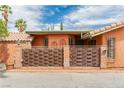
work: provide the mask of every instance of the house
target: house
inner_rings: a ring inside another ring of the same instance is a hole
[[[107,48],[107,57],[106,64],[107,62],[107,67],[124,67],[124,56],[123,58],[124,52],[124,35],[123,37],[124,33],[124,21],[120,21],[120,22],[113,24],[110,25],[102,28],[98,30],[92,31],[88,33],[87,33],[84,35],[82,37],[83,40],[86,40],[91,38],[91,39],[96,41],[96,45],[100,45],[108,47]]]
[[[60,31],[27,31],[27,34],[30,34],[33,38],[33,39],[32,43],[31,43],[33,47],[44,47],[42,46],[49,47],[61,47],[65,45],[86,45],[86,41],[82,39],[81,38],[81,34],[85,34],[90,31],[85,31],[73,30],[75,31],[71,30],[69,31],[67,30],[63,31],[59,30]]]
[[[119,68],[124,67],[123,54],[124,56],[124,35],[123,37],[124,31],[124,21],[120,21],[122,22],[115,23],[97,30],[83,31],[80,30],[76,31],[72,30],[70,31],[66,30],[54,31],[28,31],[25,33],[14,33],[10,34],[7,38],[2,40],[0,44],[6,44],[9,49],[7,52],[4,52],[8,58],[7,62],[7,66],[10,66],[10,68],[32,67],[40,67],[38,66],[45,67],[62,67],[66,68],[75,67],[102,68]],[[9,47],[9,45],[11,45],[14,47]],[[0,53],[3,54],[3,52]]]
[[[71,31],[67,30],[63,31],[59,30],[60,31],[28,31],[25,33],[29,34],[30,34],[30,35],[33,39],[32,44],[31,42],[32,47],[61,47],[65,45],[79,45],[77,46],[81,45],[79,46],[84,45],[96,45],[96,41],[91,39],[83,40],[81,37],[81,35],[83,35],[89,32],[91,32],[91,30],[86,31],[80,30],[69,30]]]

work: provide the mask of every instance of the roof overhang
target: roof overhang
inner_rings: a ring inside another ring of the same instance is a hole
[[[26,31],[27,34],[34,35],[43,35],[56,34],[73,34],[78,35],[79,33],[79,36],[82,32],[83,34],[88,32],[90,31]]]
[[[114,27],[110,27],[112,28],[106,30],[102,30],[97,33],[92,34],[92,32],[96,32],[94,31],[92,31],[87,33],[83,35],[81,35],[81,39],[85,39],[92,38],[99,35],[112,31],[118,29],[122,27],[124,27],[124,24],[122,25]]]

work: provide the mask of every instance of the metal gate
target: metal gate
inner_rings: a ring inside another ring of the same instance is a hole
[[[96,47],[70,47],[70,66],[77,66],[92,67],[99,67],[100,65],[100,48]]]
[[[33,67],[42,66],[54,66],[58,67],[59,66],[63,66],[63,49],[61,48],[33,48],[31,49],[23,49],[22,52],[22,56],[23,60],[22,64],[24,67],[27,66],[25,67],[30,66],[35,66]]]

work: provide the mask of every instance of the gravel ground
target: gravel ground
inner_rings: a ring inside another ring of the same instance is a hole
[[[6,72],[0,79],[0,87],[5,87],[10,88],[8,87],[17,88],[113,88],[117,87],[119,88],[124,87],[124,73],[48,73],[32,72]]]

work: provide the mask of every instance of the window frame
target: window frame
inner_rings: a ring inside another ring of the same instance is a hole
[[[111,37],[107,39],[107,56],[108,58],[115,59],[115,47],[116,39],[113,37]]]
[[[74,37],[70,37],[69,40],[69,45],[75,45],[75,38]]]
[[[48,46],[48,38],[46,36],[44,39],[44,46]]]

